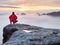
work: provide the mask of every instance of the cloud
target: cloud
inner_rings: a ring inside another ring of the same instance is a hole
[[[40,6],[53,6],[60,7],[60,0],[0,0],[0,7],[1,7],[5,8],[3,7],[7,8],[5,7],[12,8],[18,8],[14,6],[21,5],[27,5]]]
[[[55,0],[53,1],[54,5],[60,6],[60,0]]]
[[[13,5],[16,5],[21,4],[25,2],[25,0],[1,0],[0,3],[1,4]]]
[[[19,8],[21,7],[11,6],[0,6],[0,8]]]
[[[38,6],[36,5],[41,6],[56,6],[60,7],[60,0],[26,0],[26,3],[28,3]]]

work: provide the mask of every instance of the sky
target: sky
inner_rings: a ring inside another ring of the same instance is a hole
[[[0,0],[0,10],[18,10],[22,11],[31,10],[49,10],[56,9],[60,9],[60,0]]]

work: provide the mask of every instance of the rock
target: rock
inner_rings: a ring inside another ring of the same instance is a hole
[[[14,32],[18,30],[16,28],[8,29],[4,28],[3,31],[4,32],[3,35],[3,43],[5,43],[8,39],[9,41],[9,39],[11,36],[13,32]]]
[[[4,31],[3,34],[4,32],[3,36],[5,36],[4,41],[3,39],[4,44],[1,45],[60,45],[60,30],[58,29],[48,29],[34,26],[32,26],[24,24],[12,24],[14,25],[9,25],[5,26],[3,30]]]

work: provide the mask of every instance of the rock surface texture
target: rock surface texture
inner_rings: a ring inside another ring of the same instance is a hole
[[[5,26],[3,30],[3,44],[1,45],[60,45],[60,30],[58,29],[51,29],[45,28],[34,26],[23,24],[12,24]]]

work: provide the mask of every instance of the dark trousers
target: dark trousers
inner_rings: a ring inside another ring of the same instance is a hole
[[[17,20],[15,21],[10,21],[10,24],[14,24],[19,21]]]

